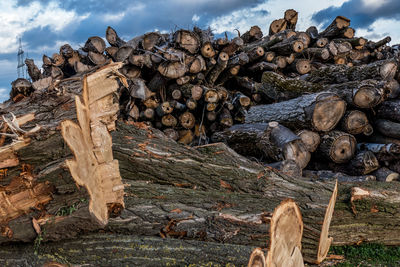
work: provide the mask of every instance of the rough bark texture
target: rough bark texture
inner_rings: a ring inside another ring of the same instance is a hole
[[[306,125],[314,128],[318,131],[329,131],[335,127],[344,114],[346,106],[345,102],[335,95],[327,93],[316,93],[303,96],[286,101],[273,104],[255,106],[251,107],[246,117],[246,123],[267,122],[276,121],[285,126],[292,129],[302,129]]]

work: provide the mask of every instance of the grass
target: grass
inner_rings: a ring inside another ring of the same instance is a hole
[[[400,266],[400,246],[394,247],[386,246],[378,244],[363,244],[358,246],[350,246],[332,247],[329,254],[342,255],[345,257],[345,260],[334,265],[334,266],[343,267],[357,266],[361,267],[368,266],[395,267]]]

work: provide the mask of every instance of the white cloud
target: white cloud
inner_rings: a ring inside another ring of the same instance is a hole
[[[358,36],[362,36],[368,39],[375,41],[379,40],[389,35],[392,39],[391,44],[396,44],[400,42],[400,33],[398,30],[400,24],[400,20],[390,19],[378,19],[367,28],[369,29],[361,28],[356,29],[356,35]],[[376,30],[370,30],[372,29],[378,29]]]
[[[15,52],[18,47],[17,39],[25,32],[38,27],[42,28],[48,26],[53,32],[61,32],[64,28],[72,23],[78,23],[89,16],[89,14],[79,15],[74,11],[68,11],[61,8],[58,2],[53,1],[45,5],[37,1],[33,1],[27,6],[17,6],[17,0],[8,0],[6,1],[0,1],[0,53],[8,53]]]
[[[3,101],[8,99],[9,97],[9,91],[11,90],[4,88],[0,88],[0,101]]]
[[[108,13],[103,15],[103,21],[107,22],[116,23],[122,20],[124,17],[126,13],[127,12],[121,12],[116,14]]]
[[[199,16],[196,14],[194,14],[192,18],[192,22],[198,22],[200,20],[200,16]]]
[[[365,8],[371,10],[369,11],[373,11],[389,2],[389,0],[362,0],[363,6]]]
[[[248,30],[251,26],[256,25],[260,26],[264,33],[268,34],[269,25],[272,21],[283,17],[285,10],[290,9],[294,9],[299,12],[299,16],[296,29],[301,30],[305,30],[310,26],[314,24],[311,20],[313,13],[319,10],[332,6],[340,6],[348,0],[336,0],[333,5],[332,0],[321,0],[317,1],[313,0],[301,0],[303,1],[293,0],[282,1],[276,0],[270,0],[256,6],[257,7],[244,9],[235,11],[230,14],[212,19],[209,23],[212,29],[214,29],[216,33],[222,33],[226,31],[231,32],[238,28],[241,33],[243,33]],[[255,11],[267,10],[269,14],[265,16],[260,12]]]

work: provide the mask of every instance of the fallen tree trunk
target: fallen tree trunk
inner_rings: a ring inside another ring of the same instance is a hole
[[[10,102],[3,104],[0,113],[5,115],[12,111],[18,118],[31,113],[31,117],[18,125],[28,132],[20,135],[18,142],[3,144],[0,154],[10,156],[7,167],[8,174],[0,181],[3,186],[18,185],[18,190],[30,190],[32,185],[44,183],[50,186],[51,192],[44,195],[51,199],[35,209],[36,203],[28,204],[18,217],[2,220],[0,242],[22,241],[31,242],[36,239],[57,241],[54,246],[62,239],[80,236],[82,232],[103,230],[128,235],[137,234],[144,238],[157,236],[243,245],[266,246],[268,216],[283,199],[292,198],[299,205],[305,226],[320,229],[319,218],[323,218],[332,192],[333,183],[317,182],[287,176],[241,157],[223,144],[216,144],[189,148],[165,137],[163,133],[140,123],[129,123],[118,121],[112,134],[113,158],[119,161],[119,169],[125,186],[124,209],[114,218],[110,218],[106,227],[99,224],[89,212],[89,196],[85,188],[78,188],[64,161],[73,155],[61,137],[60,122],[68,119],[76,121],[75,96],[81,94],[81,82],[78,77],[58,83],[59,91],[40,92],[15,104]],[[329,234],[334,238],[333,244],[350,244],[362,241],[377,241],[387,244],[400,244],[400,238],[395,234],[399,229],[399,219],[396,215],[400,208],[399,186],[395,185],[390,189],[379,184],[366,184],[362,187],[369,192],[365,196],[349,203],[354,184],[339,185],[338,201]],[[16,179],[24,163],[32,166],[32,179],[25,185],[22,180]],[[15,205],[14,192],[10,190],[9,198]],[[2,216],[10,214],[8,209],[2,209]],[[305,233],[304,237],[315,241],[315,236],[309,236]],[[370,219],[372,206],[374,211],[374,221]],[[110,80],[119,74],[110,72]],[[39,130],[31,131],[36,124],[40,125]]]

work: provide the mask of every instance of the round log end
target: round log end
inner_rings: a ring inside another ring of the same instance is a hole
[[[345,112],[346,108],[346,102],[334,95],[328,95],[321,98],[316,104],[312,116],[312,124],[314,128],[318,131],[329,131],[333,129],[338,123],[343,116]]]
[[[308,130],[302,130],[296,134],[299,136],[309,152],[315,152],[319,145],[321,140],[319,134],[315,132]]]
[[[311,65],[309,61],[310,60],[298,60],[296,63],[296,69],[299,74],[307,74],[311,69]]]
[[[266,261],[264,253],[261,248],[255,248],[251,254],[250,257],[248,264],[248,267],[266,267]]]
[[[353,98],[353,104],[360,108],[370,108],[375,106],[381,103],[384,99],[384,95],[382,90],[373,86],[367,84],[365,85],[361,85],[360,87],[354,95]]]
[[[356,148],[356,141],[355,137],[349,134],[342,133],[341,135],[336,137],[332,144],[330,148],[329,155],[333,162],[338,163],[343,163],[347,162],[354,156]]]
[[[299,53],[302,51],[303,51],[304,47],[304,45],[302,41],[295,41],[293,44],[292,48],[294,52]]]
[[[301,242],[303,231],[303,223],[301,213],[298,207],[294,201],[289,199],[283,201],[274,211],[270,225],[270,246],[267,258],[267,266],[300,266],[292,264],[303,261],[301,254],[299,250],[301,247]],[[297,250],[297,253],[292,253]]]

